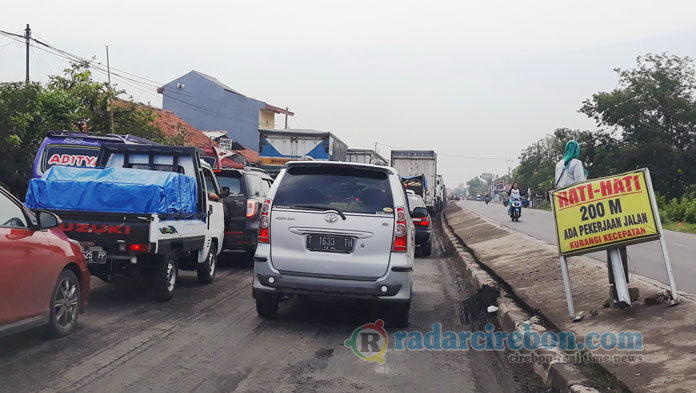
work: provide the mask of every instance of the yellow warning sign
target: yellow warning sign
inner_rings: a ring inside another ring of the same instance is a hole
[[[652,201],[652,188],[647,179],[645,169],[599,179],[595,179],[553,191],[552,196],[553,209],[556,226],[559,250],[562,255],[580,254],[622,245],[654,240],[660,236],[656,222]]]

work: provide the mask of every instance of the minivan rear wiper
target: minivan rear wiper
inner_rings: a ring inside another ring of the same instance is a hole
[[[339,209],[327,206],[311,205],[296,205],[292,207],[301,208],[303,208],[319,210],[327,210],[336,211],[340,217],[344,220],[346,220],[346,217],[344,213],[340,210]]]

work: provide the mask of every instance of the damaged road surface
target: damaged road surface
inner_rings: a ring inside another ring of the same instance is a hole
[[[394,352],[393,329],[387,329],[389,345],[384,364],[365,362],[343,344],[360,325],[376,322],[378,308],[370,303],[318,302],[295,298],[282,304],[276,320],[263,320],[257,316],[251,293],[252,269],[230,262],[240,258],[234,254],[225,254],[215,283],[205,286],[198,284],[195,274],[184,272],[176,298],[166,303],[156,303],[138,283],[104,284],[94,277],[88,313],[82,315],[76,333],[62,339],[47,340],[40,329],[0,339],[0,392],[248,392],[274,391],[279,392],[426,391],[453,392],[546,392],[529,366],[507,364],[505,353],[465,351],[441,352]],[[450,259],[443,256],[441,247],[436,246],[432,258],[416,258],[410,330],[429,331],[433,322],[441,322],[443,330],[468,331],[481,327],[482,321],[474,319],[469,324],[462,313],[462,304],[474,294]],[[433,244],[440,245],[437,237]]]

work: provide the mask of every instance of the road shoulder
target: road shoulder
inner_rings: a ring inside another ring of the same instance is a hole
[[[495,276],[509,285],[514,295],[529,308],[540,315],[548,327],[558,331],[573,331],[579,339],[584,339],[590,332],[611,332],[634,331],[642,333],[644,349],[642,362],[628,362],[622,363],[604,362],[599,365],[616,377],[629,390],[635,392],[648,392],[652,391],[675,392],[693,389],[696,384],[692,330],[696,320],[696,303],[686,297],[678,307],[669,307],[662,304],[650,306],[641,301],[635,303],[632,309],[624,311],[603,309],[602,304],[608,295],[607,269],[597,261],[584,257],[569,258],[569,267],[576,308],[588,315],[580,323],[573,323],[569,320],[558,258],[555,247],[526,235],[513,232],[474,213],[453,204],[449,206],[446,215],[447,222],[480,263]],[[651,280],[646,280],[636,275],[631,275],[631,286],[639,288],[642,299],[664,289]],[[621,354],[621,351],[610,352],[605,354]]]

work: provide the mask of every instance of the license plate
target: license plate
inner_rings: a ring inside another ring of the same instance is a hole
[[[99,263],[101,264],[106,263],[107,255],[106,251],[100,250],[92,250],[86,249],[82,251],[85,259],[87,263]]]
[[[353,237],[329,235],[308,235],[307,240],[307,249],[311,251],[336,252],[339,253],[352,253],[355,239]]]

